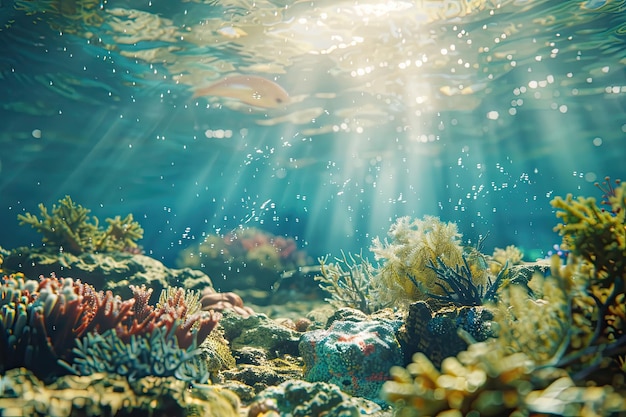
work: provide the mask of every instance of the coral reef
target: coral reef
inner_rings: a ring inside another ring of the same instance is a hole
[[[439,371],[426,356],[420,353],[414,355],[413,362],[405,368],[395,366],[390,370],[393,380],[383,383],[381,397],[396,407],[395,415],[399,417],[484,415],[505,416],[551,415],[568,416],[604,416],[626,411],[626,402],[622,394],[615,392],[612,387],[578,387],[564,370],[551,367],[538,368],[534,362],[522,352],[507,354],[504,348],[493,340],[472,344],[457,356],[445,358]]]
[[[2,359],[0,365],[3,370],[24,366],[43,377],[58,375],[68,371],[78,374],[86,374],[103,371],[115,372],[135,378],[147,375],[191,375],[191,379],[204,378],[203,374],[187,363],[200,353],[197,347],[215,327],[221,315],[217,313],[198,310],[199,302],[196,295],[196,309],[186,303],[193,298],[183,288],[167,292],[155,308],[147,303],[153,290],[142,287],[132,287],[134,297],[125,301],[109,292],[97,291],[91,286],[70,278],[42,277],[37,281],[27,280],[20,273],[3,278],[1,297],[0,348]]]
[[[372,415],[380,410],[379,406],[367,400],[350,397],[342,392],[336,385],[320,382],[311,383],[297,380],[288,380],[275,387],[271,387],[258,394],[254,401],[249,407],[248,417],[275,416],[290,416],[294,417],[323,416],[331,417]]]
[[[594,381],[598,384],[610,384],[626,392],[626,386],[620,360],[626,352],[626,294],[615,285],[608,289],[596,282],[594,270],[588,263],[572,258],[564,265],[558,256],[553,255],[550,275],[546,277],[536,273],[528,284],[533,297],[528,296],[526,288],[513,285],[501,291],[502,299],[497,318],[500,328],[498,341],[510,351],[523,352],[540,366],[557,366],[566,370],[575,382]]]
[[[235,352],[238,364],[237,368],[233,368],[223,371],[221,375],[231,381],[236,381],[245,386],[251,388],[251,392],[257,393],[269,387],[274,386],[291,379],[301,379],[302,375],[302,365],[301,361],[294,357],[289,355],[282,355],[281,357],[271,359],[267,357],[267,353],[263,349],[244,347]]]
[[[23,368],[8,371],[0,377],[0,415],[22,417],[33,416],[79,417],[104,417],[142,415],[193,417],[238,417],[240,406],[238,398],[234,393],[219,387],[189,383],[173,378],[146,377],[132,381],[116,375],[99,373],[88,376],[63,376],[47,386],[29,371]]]
[[[0,246],[0,273],[4,273],[3,272],[2,266],[4,262],[4,257],[10,254],[10,252],[4,249]]]
[[[143,230],[139,224],[133,220],[133,215],[129,214],[123,219],[119,216],[104,220],[109,224],[105,230],[101,228],[97,217],[89,218],[90,210],[74,203],[69,195],[58,201],[59,205],[53,205],[50,215],[44,204],[39,204],[41,219],[31,213],[19,214],[18,219],[21,225],[29,225],[43,235],[42,241],[46,247],[59,251],[65,251],[75,254],[80,254],[86,252],[118,252],[130,248],[137,248],[137,241],[143,237]]]
[[[256,228],[240,228],[222,236],[213,234],[207,236],[203,242],[196,246],[192,246],[182,251],[177,262],[178,267],[187,267],[199,269],[214,277],[225,277],[220,283],[220,291],[230,291],[237,288],[243,288],[270,289],[281,277],[281,272],[293,270],[312,262],[303,250],[299,250],[294,239],[281,236],[276,236]]]
[[[372,285],[379,290],[381,301],[388,303],[408,304],[413,301],[426,298],[426,293],[440,294],[435,272],[428,268],[429,262],[435,262],[438,257],[446,264],[453,268],[463,264],[463,249],[461,245],[461,236],[458,232],[456,224],[441,222],[437,217],[425,216],[422,220],[405,217],[398,218],[391,227],[388,233],[390,240],[381,241],[378,237],[373,240],[372,251],[381,265],[373,279]],[[415,285],[417,281],[421,285]]]
[[[491,259],[500,265],[504,265],[508,263],[510,265],[517,265],[521,263],[523,259],[524,254],[519,248],[514,245],[508,245],[504,249],[496,247],[493,252]]]
[[[305,363],[305,379],[311,382],[324,381],[336,384],[344,391],[352,395],[359,396],[375,401],[379,401],[378,394],[383,381],[389,379],[388,371],[391,366],[401,364],[403,360],[402,352],[395,335],[397,329],[386,321],[347,321],[337,320],[332,323],[328,329],[311,331],[302,335],[299,347],[300,353]]]
[[[231,347],[235,352],[244,347],[255,347],[262,348],[272,357],[286,354],[297,355],[298,351],[298,345],[301,335],[296,331],[280,325],[263,314],[258,314],[247,316],[241,316],[229,310],[225,310],[223,318],[220,323],[224,330],[224,334],[227,340],[231,343]]]

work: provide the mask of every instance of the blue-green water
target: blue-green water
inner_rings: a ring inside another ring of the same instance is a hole
[[[0,246],[40,245],[37,234],[17,223],[16,214],[37,211],[38,202],[49,206],[67,194],[101,218],[132,212],[146,230],[142,244],[146,252],[171,264],[181,250],[208,234],[251,226],[294,237],[311,255],[366,250],[374,236],[384,236],[396,216],[432,214],[457,223],[467,241],[490,232],[486,247],[515,244],[527,250],[548,251],[559,239],[551,230],[556,221],[549,202],[556,194],[602,195],[592,184],[606,175],[625,178],[626,129],[626,1],[295,1],[108,1],[101,6],[97,1],[1,0],[0,17]],[[226,97],[191,98],[194,89],[233,74],[257,75],[278,83],[292,96],[288,105],[264,110]]]

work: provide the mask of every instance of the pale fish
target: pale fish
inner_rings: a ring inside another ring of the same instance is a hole
[[[226,77],[208,86],[199,88],[195,90],[192,98],[207,96],[213,96],[233,98],[250,105],[262,108],[273,108],[288,104],[290,99],[288,93],[279,85],[272,81],[262,77],[250,75],[237,75]]]

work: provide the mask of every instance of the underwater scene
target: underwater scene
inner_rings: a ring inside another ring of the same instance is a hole
[[[36,416],[295,417],[626,416],[626,225],[626,40],[626,0],[0,0],[0,417]]]

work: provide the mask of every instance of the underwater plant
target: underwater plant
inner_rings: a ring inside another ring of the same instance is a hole
[[[0,351],[2,355],[0,362],[0,369],[5,370],[23,366],[44,377],[58,375],[68,371],[78,374],[102,369],[123,371],[147,356],[151,350],[161,346],[159,362],[168,364],[167,368],[172,376],[187,360],[189,355],[196,356],[201,353],[196,348],[216,326],[222,315],[211,311],[200,311],[198,296],[191,295],[183,289],[169,290],[155,308],[148,303],[152,290],[144,287],[132,287],[134,298],[123,300],[109,292],[97,291],[91,286],[70,278],[42,277],[38,280],[26,280],[22,273],[3,277],[1,289]],[[157,372],[160,368],[151,359],[147,363]],[[187,301],[196,299],[196,305],[188,305]],[[143,356],[136,349],[147,349]],[[120,355],[127,363],[118,363]],[[111,363],[101,363],[105,359]]]
[[[395,303],[400,305],[429,298],[433,299],[437,296],[447,299],[457,289],[462,291],[463,287],[453,288],[448,284],[455,285],[459,279],[471,279],[462,286],[467,290],[471,287],[477,290],[491,286],[489,264],[477,248],[463,248],[456,224],[451,222],[445,223],[433,216],[425,216],[422,220],[405,217],[398,218],[388,232],[390,240],[381,241],[378,237],[374,239],[371,249],[380,265],[372,277],[371,284],[378,292],[381,302],[386,304]],[[453,271],[458,271],[460,275],[454,276]],[[465,297],[461,294],[460,299]]]
[[[436,257],[437,265],[431,259],[426,267],[436,272],[436,285],[440,287],[443,295],[428,293],[429,297],[461,306],[479,306],[491,301],[495,301],[497,297],[497,291],[508,271],[508,265],[507,263],[502,267],[493,281],[488,278],[486,285],[477,285],[472,273],[472,270],[465,254],[462,255],[463,265],[458,265],[454,268],[444,263],[440,257]],[[421,284],[414,277],[409,277],[418,288]]]
[[[105,229],[100,228],[98,217],[89,217],[90,210],[74,202],[67,194],[65,197],[59,200],[58,205],[54,204],[50,214],[43,203],[39,204],[41,220],[38,216],[29,213],[17,215],[20,225],[28,225],[43,235],[42,240],[45,246],[58,250],[78,254],[89,252],[117,252],[137,248],[137,241],[143,237],[143,229],[133,218],[132,214],[128,214],[123,220],[120,216],[104,219],[109,226]]]
[[[348,307],[355,308],[365,313],[370,314],[384,307],[378,300],[377,292],[371,285],[375,269],[368,260],[359,255],[345,254],[342,250],[342,258],[335,258],[335,262],[327,263],[328,256],[318,259],[321,266],[320,274],[314,277],[320,288],[330,294],[330,298],[325,298],[331,305],[337,308]]]
[[[555,366],[567,370],[575,382],[594,380],[599,384],[609,383],[624,390],[626,386],[620,360],[626,352],[626,295],[624,290],[607,290],[593,281],[593,267],[583,260],[571,258],[564,265],[558,256],[553,255],[550,275],[545,277],[537,272],[527,284],[532,293],[529,297],[526,287],[511,285],[500,292],[501,302],[497,310],[499,328],[498,341],[510,351],[522,352],[533,359],[538,366]],[[621,378],[611,379],[622,374]]]
[[[429,262],[434,262],[438,256],[447,264],[454,267],[463,263],[462,256],[461,236],[458,232],[456,224],[442,222],[435,216],[424,216],[422,220],[405,217],[400,217],[390,228],[388,234],[390,240],[381,241],[377,236],[373,241],[371,250],[381,265],[373,279],[373,285],[377,288],[381,289],[380,294],[383,302],[393,302],[406,303],[425,298],[427,293],[439,293],[440,289],[436,282],[436,273],[428,267]],[[415,281],[419,281],[420,285],[415,285]]]

